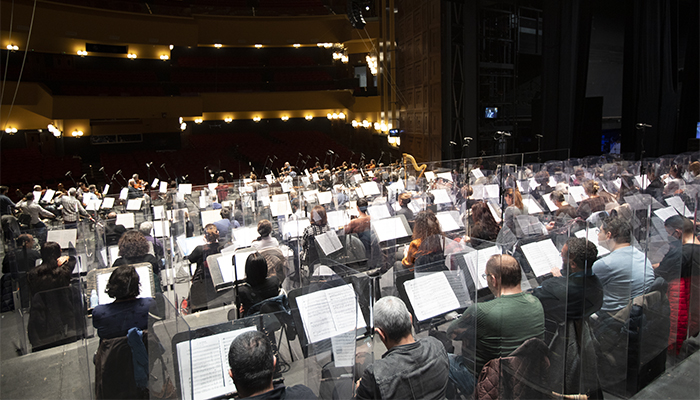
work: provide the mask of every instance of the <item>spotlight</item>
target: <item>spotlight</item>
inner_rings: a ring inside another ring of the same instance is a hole
[[[375,122],[373,126],[376,131],[380,131],[381,129],[381,124],[379,122]]]
[[[175,45],[170,44],[169,47],[170,50],[173,50],[174,46]]]
[[[363,120],[362,125],[363,127],[367,129],[370,128],[371,124],[369,121],[365,120]]]
[[[179,117],[179,123],[182,124],[184,120],[183,117]]]
[[[341,113],[338,114],[338,118],[342,120],[344,120],[346,116],[345,115],[345,114],[341,112]]]
[[[327,119],[331,120],[333,117],[331,113],[328,113],[327,115]]]
[[[337,113],[333,113],[332,115],[332,119],[335,120],[337,120],[339,116]]]
[[[353,128],[357,128],[360,123],[358,121],[354,120],[351,123],[351,124]]]

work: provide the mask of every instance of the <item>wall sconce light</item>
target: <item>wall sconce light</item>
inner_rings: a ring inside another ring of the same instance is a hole
[[[289,120],[289,116],[288,116],[285,115],[281,117],[281,120],[285,122]]]
[[[294,46],[292,47],[296,48],[300,48],[301,46],[302,45],[297,43],[292,45]]]
[[[164,54],[162,55],[160,55],[160,59],[164,61],[168,60],[169,58],[169,56]]]
[[[311,121],[313,118],[313,116],[311,115],[306,115],[305,118],[307,121]]]
[[[261,44],[256,44],[253,46],[257,49],[260,49],[264,46]]]
[[[170,44],[169,47],[170,50],[173,50],[174,46],[175,45]]]
[[[225,117],[224,120],[226,123],[231,123],[233,120],[233,118],[231,117]]]
[[[357,128],[357,127],[362,124],[358,122],[359,121],[353,120],[352,120],[351,124],[353,128]]]
[[[327,119],[331,120],[332,118],[332,114],[330,113],[327,114]]]
[[[222,44],[218,43],[217,43],[213,45],[215,46],[214,47],[218,49],[222,47]]]
[[[8,43],[7,48],[8,50],[12,51],[16,51],[20,48],[17,45],[9,44]]]
[[[253,119],[254,122],[259,122],[261,121],[261,117],[259,116],[254,116]]]
[[[87,51],[83,50],[78,50],[77,54],[82,57],[86,56],[88,54]]]
[[[17,133],[17,128],[13,127],[7,127],[5,130],[5,132],[12,135],[13,134]]]
[[[377,131],[381,131],[381,124],[379,122],[375,122],[373,125],[374,129]]]
[[[366,60],[368,66],[372,75],[377,75],[378,69],[377,57],[373,55],[367,55]]]
[[[200,117],[197,118],[195,118],[194,121],[196,124],[201,124],[203,121],[204,120]]]
[[[75,130],[70,134],[74,137],[79,137],[83,136],[83,131],[77,130]]]
[[[184,121],[183,117],[179,117],[179,122],[181,125]]]
[[[368,120],[363,120],[362,125],[362,126],[366,129],[370,128],[371,124]]]
[[[180,127],[181,131],[182,131],[186,130],[187,126],[186,122],[181,122]]]
[[[49,124],[48,127],[49,132],[53,134],[57,138],[62,136],[62,132],[53,124]]]
[[[133,53],[129,53],[128,55],[127,53],[127,58],[132,60],[137,58],[137,55]]]
[[[337,113],[333,113],[332,115],[332,119],[335,120],[336,120],[340,117],[339,116]]]
[[[346,115],[345,114],[341,112],[341,113],[338,114],[338,119],[343,120],[345,120]]]
[[[343,55],[341,59],[341,62],[346,64],[347,63],[349,62],[349,57],[347,55]]]

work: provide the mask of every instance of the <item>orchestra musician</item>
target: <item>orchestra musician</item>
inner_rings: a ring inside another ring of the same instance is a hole
[[[140,179],[138,174],[134,174],[130,180],[129,181],[129,186],[134,187],[134,188],[139,190],[143,190],[146,188],[147,184],[146,182]]]

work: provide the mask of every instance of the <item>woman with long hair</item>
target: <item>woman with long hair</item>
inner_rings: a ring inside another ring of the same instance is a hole
[[[475,204],[471,207],[472,223],[469,234],[471,246],[476,247],[482,244],[484,241],[491,242],[495,241],[498,235],[500,228],[492,215],[486,202],[482,201]]]
[[[246,312],[254,305],[264,300],[277,296],[279,293],[281,284],[278,278],[274,275],[268,276],[268,266],[265,257],[256,251],[255,253],[249,255],[246,260],[245,269],[246,276],[245,280],[247,284],[239,287],[239,311],[241,316],[245,316]]]
[[[42,263],[38,266],[29,270],[27,274],[27,279],[32,296],[39,292],[70,286],[72,271],[76,264],[76,258],[69,256],[61,256],[61,248],[59,244],[55,242],[46,242],[42,247],[40,253],[41,253]]]
[[[443,253],[445,241],[445,236],[437,218],[432,211],[426,210],[418,213],[416,217],[413,231],[412,240],[406,252],[402,261],[402,265],[406,268],[413,269],[417,258],[429,254],[438,252]]]
[[[504,225],[506,226],[518,237],[522,237],[522,232],[515,222],[517,216],[522,215],[528,215],[528,208],[524,205],[522,196],[517,188],[507,188],[504,194],[504,198],[507,206],[504,213]]]

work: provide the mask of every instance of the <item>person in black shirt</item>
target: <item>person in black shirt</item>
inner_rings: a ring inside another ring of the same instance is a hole
[[[248,256],[245,266],[246,280],[247,285],[244,285],[239,288],[239,299],[240,297],[239,307],[240,315],[245,316],[252,306],[264,300],[277,296],[280,290],[280,282],[276,275],[268,276],[268,268],[266,259],[260,253],[256,252]]]

